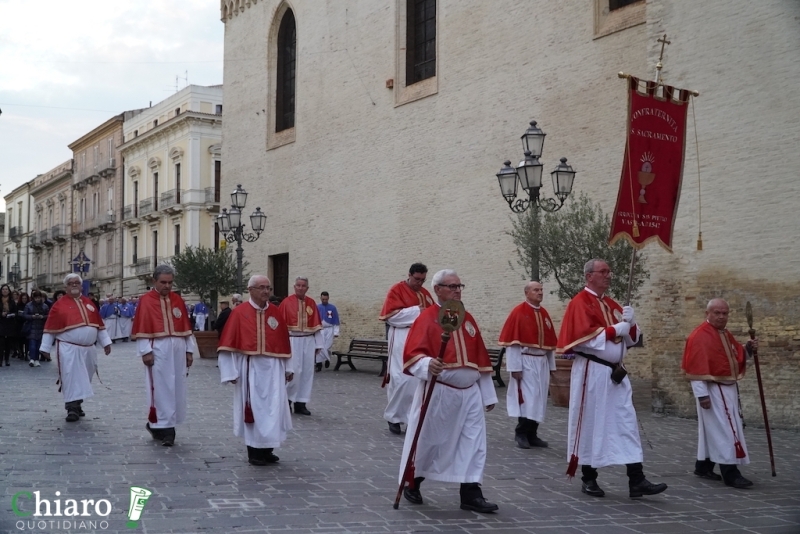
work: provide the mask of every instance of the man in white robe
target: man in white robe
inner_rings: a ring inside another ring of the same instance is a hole
[[[145,384],[150,413],[146,427],[154,440],[161,440],[163,446],[173,447],[175,439],[175,426],[185,421],[187,411],[186,388],[188,369],[192,364],[196,343],[183,299],[176,293],[172,292],[174,269],[167,265],[158,265],[154,273],[153,289],[141,297],[132,328],[131,339],[136,341],[137,352],[145,366]]]
[[[739,405],[737,381],[744,377],[747,355],[758,349],[758,339],[749,340],[744,348],[726,328],[729,314],[729,306],[725,300],[720,298],[709,301],[706,310],[706,321],[693,331],[687,340],[682,363],[682,369],[691,386],[697,402],[698,428],[698,448],[694,474],[702,478],[718,481],[723,480],[726,485],[739,489],[751,487],[753,483],[742,475],[737,466],[750,464]],[[715,463],[720,464],[720,475],[713,472]]]
[[[103,320],[106,330],[113,343],[119,337],[118,332],[118,316],[116,306],[115,298],[109,294],[100,309],[100,315]]]
[[[390,432],[398,435],[402,434],[401,423],[408,423],[409,412],[417,385],[413,379],[403,371],[403,353],[409,329],[421,312],[434,304],[432,296],[423,286],[429,269],[423,263],[413,263],[410,268],[406,280],[395,283],[387,293],[379,318],[386,323],[389,355],[387,369],[382,386],[387,386],[387,404],[383,417],[388,423]]]
[[[641,332],[635,322],[633,307],[623,307],[605,294],[609,287],[613,274],[605,261],[593,258],[583,267],[587,286],[571,300],[566,309],[558,339],[557,353],[576,353],[571,375],[568,438],[568,476],[572,476],[580,462],[582,471],[582,492],[593,497],[603,497],[606,493],[597,485],[598,468],[625,463],[629,480],[629,497],[634,498],[661,493],[668,488],[666,484],[653,484],[646,479],[643,470],[643,455],[632,398],[630,380],[617,368],[614,375],[618,381],[612,381],[612,370],[621,364],[628,347],[635,345]]]
[[[270,304],[268,299],[271,291],[271,281],[264,275],[254,275],[248,282],[249,301],[231,312],[221,336],[218,351],[218,363],[222,382],[235,384],[233,409],[234,435],[243,437],[248,451],[248,460],[251,465],[262,466],[276,462],[280,459],[272,452],[286,440],[287,432],[292,429],[291,415],[287,401],[286,382],[292,380],[291,353],[288,331],[278,308]]]
[[[75,422],[85,414],[82,408],[82,401],[93,396],[91,381],[93,375],[96,371],[96,355],[95,344],[99,343],[104,349],[106,355],[110,354],[111,339],[106,331],[95,304],[87,297],[81,296],[82,280],[80,276],[74,273],[66,276],[64,280],[67,294],[54,303],[46,321],[40,351],[48,360],[55,344],[59,378],[67,412],[66,422]]]
[[[462,325],[453,332],[442,359],[439,359],[442,329],[438,321],[439,306],[434,305],[426,309],[413,324],[407,337],[404,355],[404,371],[416,378],[416,390],[411,408],[400,467],[400,483],[405,485],[402,495],[413,504],[423,504],[420,485],[426,478],[439,481],[460,483],[461,509],[485,513],[495,512],[499,506],[484,499],[480,486],[482,482],[487,450],[484,411],[491,411],[497,402],[492,376],[493,371],[486,347],[474,318],[467,311]],[[440,305],[451,300],[461,300],[462,283],[454,270],[441,270],[433,276],[433,287]],[[412,464],[408,462],[421,413],[424,395],[433,376],[439,377],[431,394],[429,406],[424,419]],[[413,464],[413,472],[405,468]]]
[[[128,302],[126,298],[120,298],[120,314],[117,319],[118,329],[119,330],[118,335],[124,341],[128,341],[130,338],[132,326],[132,321],[134,316],[135,308],[133,304]]]

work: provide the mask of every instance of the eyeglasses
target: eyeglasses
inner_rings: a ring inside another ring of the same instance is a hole
[[[446,285],[442,284],[438,284],[439,287],[444,287],[449,289],[452,291],[456,291],[461,290],[465,288],[465,284],[452,284]]]
[[[247,289],[253,289],[263,291],[268,291],[272,289],[272,287],[270,286],[263,285],[261,286],[252,286]]]
[[[613,273],[611,270],[607,269],[602,269],[604,270],[590,271],[590,273],[598,273],[604,276],[613,275]]]
[[[423,283],[427,280],[426,279],[425,277],[421,278],[422,279],[413,276],[409,277],[417,282],[422,283]]]

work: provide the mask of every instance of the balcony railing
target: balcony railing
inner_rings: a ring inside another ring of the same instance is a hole
[[[110,210],[98,216],[100,225],[110,225],[116,223],[116,213],[112,210]]]
[[[135,275],[149,274],[153,272],[155,268],[154,261],[154,257],[139,257],[135,259],[133,266]]]
[[[155,197],[149,197],[151,198],[144,199],[140,201],[138,206],[139,210],[139,216],[144,216],[149,214],[158,209],[157,198]]]
[[[220,203],[220,191],[214,187],[206,187],[205,190],[205,203]]]
[[[160,206],[161,210],[170,208],[182,204],[184,195],[185,195],[184,191],[180,189],[172,189],[161,194],[160,199]]]
[[[54,276],[51,272],[47,274],[41,274],[37,275],[35,279],[37,288],[39,288],[52,286],[53,284]]]
[[[139,214],[139,209],[138,204],[131,204],[123,207],[123,220],[129,220],[133,219],[138,218]]]
[[[9,238],[14,241],[20,241],[24,232],[24,228],[21,226],[16,226],[9,228]]]
[[[48,230],[43,230],[38,233],[38,242],[44,244],[50,241],[50,234]]]
[[[35,248],[43,246],[42,245],[40,238],[39,240],[39,235],[40,234],[33,232],[29,238],[29,244],[30,246]]]
[[[58,224],[50,227],[50,239],[57,240],[67,240],[69,237],[69,226],[66,224]]]
[[[85,233],[88,229],[94,226],[92,221],[86,220],[81,221],[72,223],[72,234],[77,235]]]

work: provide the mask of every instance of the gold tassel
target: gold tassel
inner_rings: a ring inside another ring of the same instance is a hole
[[[698,238],[697,241],[697,251],[702,251],[703,249],[702,232],[699,232]]]
[[[638,238],[640,234],[639,232],[638,225],[636,224],[634,224],[633,229],[633,236],[634,238]]]

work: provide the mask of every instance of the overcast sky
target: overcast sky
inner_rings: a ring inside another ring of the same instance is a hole
[[[68,145],[118,113],[156,103],[175,93],[178,75],[178,89],[185,87],[186,71],[189,84],[209,85],[222,83],[224,25],[220,20],[219,0],[0,0],[0,179],[0,211],[5,211],[3,197],[17,187],[71,158]]]

